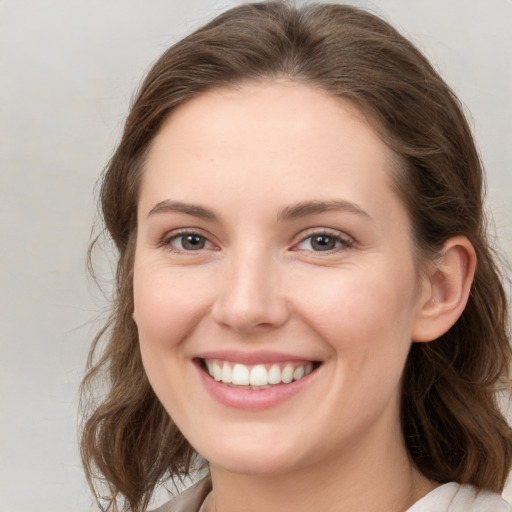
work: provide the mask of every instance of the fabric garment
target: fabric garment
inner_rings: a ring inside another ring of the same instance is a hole
[[[211,480],[209,477],[205,477],[181,493],[173,499],[152,512],[202,512],[201,507],[204,501],[212,489]]]
[[[477,492],[473,487],[452,482],[438,487],[413,505],[405,512],[512,512],[512,506],[496,494],[484,491]],[[211,482],[209,478],[204,478],[169,502],[158,508],[155,512],[203,512],[200,507],[211,490]]]
[[[512,507],[497,494],[484,491],[477,492],[472,486],[456,484],[454,481],[443,485],[435,489],[409,508],[407,512],[512,512]]]

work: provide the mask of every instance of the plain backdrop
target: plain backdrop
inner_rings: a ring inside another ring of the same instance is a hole
[[[104,299],[86,273],[85,257],[96,208],[95,183],[117,142],[132,94],[147,67],[172,43],[223,10],[240,2],[205,0],[0,0],[0,471],[0,512],[61,512],[93,510],[95,506],[84,481],[77,450],[78,390],[91,338],[99,325]],[[512,0],[377,0],[348,2],[368,7],[387,18],[417,43],[430,58],[467,107],[488,175],[488,201],[504,253],[512,259],[512,48]],[[108,290],[108,264],[102,264],[104,284]]]

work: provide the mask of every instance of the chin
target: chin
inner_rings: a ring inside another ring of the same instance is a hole
[[[208,447],[200,453],[214,467],[221,468],[232,473],[239,474],[257,476],[267,476],[287,473],[300,466],[300,458],[297,448],[293,449],[289,446],[282,446],[286,443],[276,442],[265,445],[257,441],[253,441],[252,443],[241,446],[237,443],[217,443],[215,447]]]
[[[216,457],[209,461],[211,466],[216,467],[235,474],[253,476],[270,476],[287,473],[295,467],[294,461],[289,460],[285,458],[276,457],[271,454],[264,456],[255,457],[251,458],[251,455],[238,453],[231,456]]]

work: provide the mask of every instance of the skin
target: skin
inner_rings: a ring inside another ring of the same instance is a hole
[[[146,162],[138,207],[138,228],[134,270],[134,313],[144,365],[157,395],[192,446],[209,461],[214,489],[205,508],[220,512],[251,511],[404,511],[434,487],[409,462],[399,423],[400,379],[412,340],[427,341],[452,324],[465,300],[462,293],[456,302],[449,283],[467,282],[456,273],[418,273],[408,213],[391,187],[391,167],[397,160],[354,105],[304,85],[279,80],[210,91],[177,108],[156,136]],[[193,358],[212,349],[252,353],[267,349],[322,363],[301,391],[273,408],[255,411],[231,408],[216,401],[205,388]],[[311,201],[329,203],[343,201],[342,207],[289,215],[295,206]],[[463,242],[455,241],[448,252],[456,267],[472,268]],[[310,236],[321,233],[339,240],[331,251],[316,251]],[[198,250],[183,248],[183,231],[196,233],[204,246]],[[455,305],[440,323],[440,306],[450,299]],[[202,210],[179,207],[172,202],[202,207],[215,216],[197,216]]]

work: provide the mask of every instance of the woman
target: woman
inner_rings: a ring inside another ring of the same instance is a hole
[[[112,508],[123,502],[132,511],[146,510],[153,489],[162,479],[183,477],[206,463],[209,476],[160,510],[209,512],[308,510],[339,511],[507,511],[511,509],[499,496],[511,465],[512,433],[494,401],[497,388],[508,382],[510,356],[505,292],[486,237],[482,207],[482,171],[470,130],[454,95],[421,54],[384,21],[350,6],[318,5],[297,9],[283,2],[248,4],[228,11],[168,50],[150,70],[132,107],[121,142],[105,173],[101,197],[104,222],[119,251],[116,294],[111,321],[94,342],[85,387],[105,378],[109,389],[89,414],[82,436],[83,461],[92,487],[97,476],[104,478]],[[100,337],[107,341],[98,357]]]

